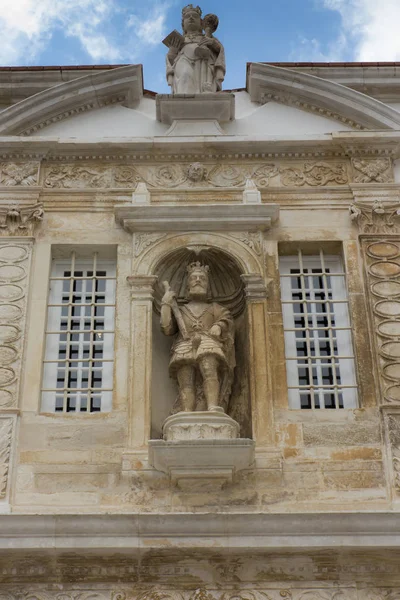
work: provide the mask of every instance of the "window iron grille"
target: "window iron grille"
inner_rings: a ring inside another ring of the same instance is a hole
[[[317,256],[308,256],[299,251],[297,256],[286,256],[280,258],[281,283],[289,399],[289,407],[297,409],[332,409],[355,408],[357,404],[357,387],[355,373],[355,367],[344,270],[339,256],[326,256],[322,250]]]
[[[115,300],[116,272],[115,261],[99,259],[96,252],[88,259],[79,259],[73,251],[69,260],[53,260],[50,284],[42,394],[42,410],[46,412],[73,412],[89,413],[111,411],[113,382]]]

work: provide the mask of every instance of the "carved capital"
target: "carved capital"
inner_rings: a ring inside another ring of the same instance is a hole
[[[127,277],[128,284],[131,286],[131,296],[132,300],[144,300],[153,301],[154,290],[154,286],[157,280],[157,276],[136,275],[138,276],[131,276]]]
[[[380,199],[376,199],[371,202],[363,201],[357,201],[350,205],[349,210],[351,220],[357,225],[361,233],[372,234],[400,233],[400,202],[387,202]]]
[[[36,226],[42,222],[44,214],[43,206],[40,202],[34,205],[22,205],[17,203],[13,203],[9,205],[0,207],[0,236],[33,236]]]
[[[267,291],[264,278],[259,274],[245,274],[241,276],[245,286],[245,292],[246,300],[252,302],[259,302],[264,300],[267,296]]]

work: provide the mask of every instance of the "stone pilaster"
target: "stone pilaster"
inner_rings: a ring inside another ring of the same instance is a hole
[[[249,359],[250,389],[252,409],[253,436],[258,446],[271,444],[273,439],[273,406],[272,397],[269,391],[269,384],[267,350],[266,311],[266,302],[267,292],[264,279],[260,274],[247,274],[241,276],[245,286],[246,307],[247,315],[249,346]]]
[[[136,275],[128,277],[128,282],[131,287],[131,318],[132,334],[131,341],[131,360],[129,416],[129,439],[128,443],[130,448],[137,448],[145,445],[150,436],[150,395],[152,364],[152,316],[153,288],[157,278],[153,276]]]
[[[29,275],[33,241],[28,238],[10,238],[0,240],[0,513],[9,511],[11,484],[11,473],[17,426],[17,420],[19,409],[19,397],[26,321]]]

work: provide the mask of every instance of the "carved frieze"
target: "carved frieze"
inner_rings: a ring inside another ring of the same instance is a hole
[[[378,158],[369,159],[352,158],[352,165],[354,173],[354,183],[386,183],[393,182],[394,178],[392,160],[389,158]]]
[[[3,500],[6,496],[8,484],[8,479],[11,450],[13,423],[13,418],[11,417],[0,415],[0,500]]]
[[[301,587],[292,583],[285,587],[278,583],[272,587],[256,589],[243,588],[219,589],[200,588],[195,590],[187,589],[153,588],[145,589],[141,586],[134,589],[130,586],[122,586],[105,589],[95,586],[70,589],[69,586],[63,586],[62,590],[45,586],[33,585],[27,588],[4,586],[0,593],[0,600],[400,600],[400,588],[368,588],[358,589],[354,586],[349,585],[341,586],[308,586],[304,583]]]
[[[42,222],[44,214],[43,205],[39,203],[27,206],[14,203],[7,206],[0,206],[0,236],[32,236],[37,225]]]
[[[44,183],[44,187],[56,189],[96,189],[119,188],[136,188],[137,183],[142,180],[137,173],[132,167],[124,165],[114,166],[99,166],[95,165],[77,166],[72,164],[68,165],[52,165],[45,170]]]
[[[367,275],[368,295],[373,317],[374,335],[378,361],[380,385],[383,399],[385,403],[400,403],[400,238],[381,239],[377,238],[364,241],[363,245]]]
[[[139,182],[143,182],[150,188],[173,189],[238,188],[244,188],[247,180],[251,179],[257,188],[262,189],[270,186],[285,187],[343,185],[349,183],[348,166],[345,162],[300,162],[272,163],[264,161],[237,163],[207,163],[195,162],[189,163],[175,162],[159,164],[145,164],[104,166],[67,164],[46,166],[44,177],[44,187],[55,189],[95,189],[118,188],[134,189]]]
[[[324,186],[328,184],[339,185],[347,184],[349,180],[347,170],[347,165],[344,163],[338,163],[316,162],[318,163],[305,162],[302,168],[285,168],[281,169],[281,181],[284,186],[302,186],[306,185],[314,187],[319,186]]]
[[[387,234],[400,232],[400,202],[387,202],[377,199],[372,202],[367,202],[357,201],[350,206],[349,210],[351,219],[358,227],[361,233],[368,233],[378,234],[387,233]]]
[[[0,185],[9,186],[34,186],[38,184],[38,180],[39,162],[9,163],[3,162],[5,163],[0,163]]]
[[[17,406],[18,396],[26,313],[27,291],[28,279],[32,244],[30,243],[17,242],[13,243],[0,243],[0,409]]]

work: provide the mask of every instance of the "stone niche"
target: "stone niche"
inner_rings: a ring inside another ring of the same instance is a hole
[[[247,360],[248,354],[248,338],[245,314],[245,297],[240,268],[232,257],[219,249],[209,248],[196,250],[188,248],[177,250],[161,260],[156,269],[157,281],[155,287],[153,309],[153,340],[151,422],[151,439],[159,439],[163,436],[162,428],[165,420],[177,410],[177,386],[174,380],[170,378],[168,369],[172,339],[163,335],[160,328],[160,304],[163,293],[162,282],[168,281],[177,294],[178,305],[184,303],[186,299],[185,295],[187,274],[187,266],[194,261],[199,261],[210,266],[210,293],[212,300],[230,309],[235,321],[235,347],[236,365],[231,395],[227,406],[224,406],[225,412],[240,425],[240,438],[252,438],[251,409],[249,394],[249,380]]]
[[[154,290],[152,340],[151,425],[151,440],[149,444],[150,462],[154,467],[169,473],[171,480],[182,488],[186,485],[220,485],[232,479],[235,471],[248,467],[254,457],[254,443],[251,439],[252,429],[248,358],[249,354],[245,291],[240,268],[235,260],[228,254],[220,249],[208,247],[179,248],[161,259],[154,272],[157,278]],[[236,363],[231,393],[219,413],[207,412],[205,400],[201,399],[194,413],[182,413],[179,401],[177,383],[169,376],[169,366],[172,338],[163,335],[160,328],[161,299],[164,293],[163,282],[167,281],[176,294],[178,306],[186,302],[187,266],[196,261],[209,266],[209,299],[229,309],[234,319],[235,329],[235,355]]]

